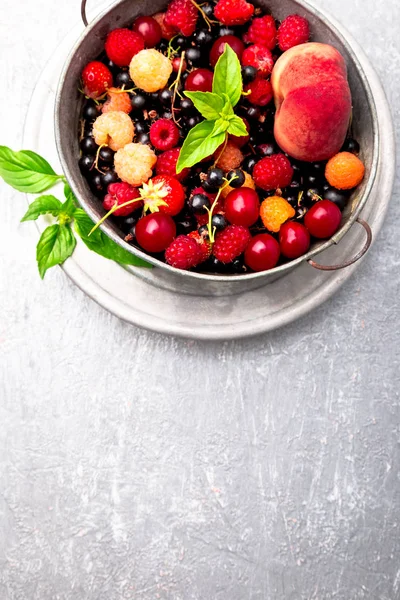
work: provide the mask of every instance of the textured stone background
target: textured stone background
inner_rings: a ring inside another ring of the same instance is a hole
[[[400,598],[399,377],[399,185],[378,241],[356,274],[331,301],[290,327],[249,341],[210,344],[163,337],[124,324],[93,303],[56,268],[41,283],[34,262],[35,226],[19,224],[26,198],[1,185],[0,246],[0,600],[293,600],[364,599],[395,600]],[[79,0],[60,3],[44,0],[29,3],[1,0],[0,32],[2,93],[0,97],[1,142],[19,149],[23,122],[31,92],[48,57],[65,31],[78,20]],[[363,45],[383,79],[398,125],[400,100],[399,6],[397,0],[321,0],[319,4],[340,19]]]

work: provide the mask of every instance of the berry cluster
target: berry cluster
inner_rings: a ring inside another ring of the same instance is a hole
[[[298,258],[308,251],[312,239],[330,238],[340,228],[341,216],[351,192],[364,178],[364,166],[358,157],[359,145],[349,136],[342,151],[326,163],[301,163],[284,154],[276,144],[273,131],[275,110],[270,79],[277,58],[292,47],[308,42],[310,36],[309,23],[300,15],[291,15],[280,23],[245,0],[225,0],[199,5],[191,0],[172,0],[165,13],[138,17],[130,28],[115,29],[107,36],[103,54],[86,66],[82,74],[82,90],[86,97],[81,116],[80,139],[80,167],[92,191],[102,202],[107,215],[122,230],[126,241],[178,269],[194,269],[202,272],[234,274],[272,269],[280,262]],[[243,94],[235,110],[245,123],[249,135],[238,137],[230,134],[218,150],[195,166],[177,173],[177,163],[183,142],[189,131],[201,121],[201,117],[184,91],[212,92],[213,70],[228,43],[242,64]]]

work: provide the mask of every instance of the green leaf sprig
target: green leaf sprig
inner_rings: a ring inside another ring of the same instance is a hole
[[[213,154],[226,139],[228,134],[239,136],[247,136],[248,132],[244,121],[234,113],[234,108],[238,103],[243,92],[243,83],[240,63],[236,54],[227,43],[224,52],[220,57],[216,65],[213,79],[212,92],[195,92],[185,91],[184,93],[193,103],[196,108],[206,119],[191,129],[182,146],[177,164],[177,174],[185,168],[193,166],[205,158]]]
[[[35,194],[43,192],[61,181],[65,182],[64,189],[64,203],[52,195],[43,195],[33,200],[21,222],[36,220],[43,215],[50,215],[56,219],[56,223],[48,226],[43,232],[37,245],[36,257],[40,276],[42,280],[47,270],[53,266],[63,264],[73,253],[77,244],[75,234],[79,236],[89,249],[106,258],[124,265],[152,268],[150,264],[138,258],[114,242],[101,231],[97,230],[89,236],[94,224],[85,211],[78,207],[76,199],[64,176],[56,174],[48,162],[38,154],[30,151],[22,151],[16,152],[4,146],[0,146],[0,175],[8,185],[19,191]]]

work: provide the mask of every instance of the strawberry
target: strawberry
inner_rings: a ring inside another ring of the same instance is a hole
[[[195,240],[185,235],[180,235],[170,244],[165,253],[166,262],[173,267],[186,270],[196,266],[203,261],[203,253],[199,243]]]
[[[187,37],[191,36],[195,32],[198,15],[198,10],[190,0],[172,0],[168,6],[164,19],[164,23],[166,27],[171,28]]]
[[[213,255],[221,262],[225,264],[232,262],[237,257],[244,252],[251,238],[249,230],[243,226],[237,225],[230,225],[216,235],[216,239],[213,248]]]
[[[113,84],[113,77],[110,70],[101,62],[97,61],[91,61],[84,69],[82,73],[82,77],[85,95],[91,98],[96,99],[105,93]]]
[[[159,211],[171,216],[177,215],[183,208],[185,200],[185,192],[180,182],[174,177],[167,175],[157,175],[143,185],[140,194],[144,201],[144,210],[154,212]]]
[[[131,61],[134,56],[144,49],[144,39],[142,35],[127,28],[122,28],[111,31],[108,35],[105,44],[105,50],[108,57],[113,63],[120,67],[129,66]]]
[[[214,10],[215,17],[222,23],[229,26],[242,25],[249,21],[253,15],[255,10],[253,5],[246,2],[246,0],[219,0]]]

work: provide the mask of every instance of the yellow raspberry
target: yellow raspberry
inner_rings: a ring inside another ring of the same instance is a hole
[[[130,64],[130,74],[131,78],[137,87],[149,93],[158,91],[166,86],[173,69],[169,59],[155,49],[144,49],[134,56]]]
[[[240,149],[231,142],[229,140],[224,150],[217,160],[216,166],[227,172],[234,169],[238,168],[242,162],[244,157]],[[221,151],[219,148],[214,156],[218,156]]]
[[[254,190],[256,189],[256,187],[253,179],[250,174],[244,171],[245,179],[245,181],[242,187],[250,188]],[[226,186],[228,187],[222,188],[221,194],[223,198],[227,198],[226,197],[234,188],[230,186]]]
[[[97,145],[108,145],[113,151],[117,151],[133,141],[134,135],[134,126],[132,120],[126,113],[120,111],[116,111],[103,114],[98,117],[94,123],[93,128],[93,134]]]
[[[326,166],[325,176],[331,186],[341,190],[348,190],[357,187],[363,179],[365,174],[365,167],[362,161],[358,157],[351,153],[347,152],[341,152],[330,159]]]
[[[107,90],[108,100],[104,104],[102,108],[102,113],[105,113],[119,111],[129,114],[132,110],[132,104],[128,93],[123,91],[118,88],[109,88],[108,92]]]
[[[138,143],[130,143],[116,153],[114,159],[115,171],[121,180],[135,187],[137,187],[148,181],[152,175],[152,170],[157,161],[157,157],[149,146]]]
[[[273,196],[265,199],[262,203],[260,209],[260,216],[265,227],[270,231],[276,233],[280,231],[281,225],[296,215],[295,210],[285,199],[279,196]]]

